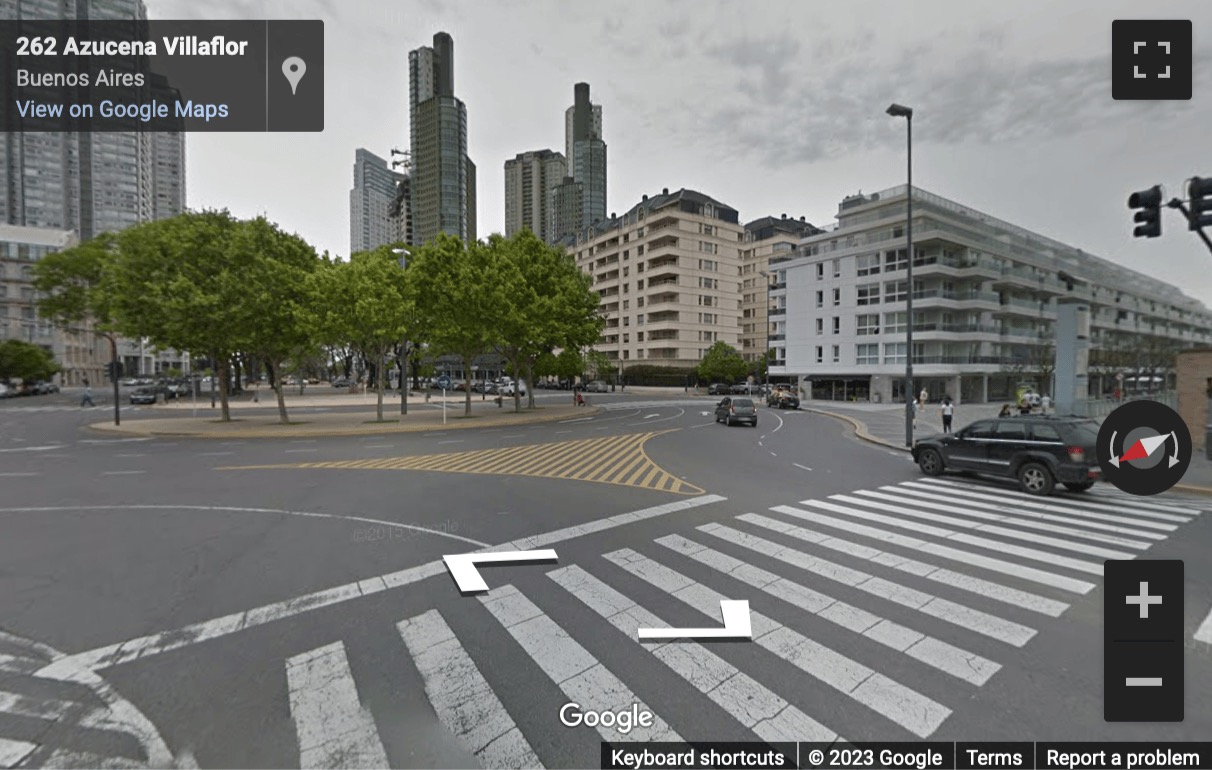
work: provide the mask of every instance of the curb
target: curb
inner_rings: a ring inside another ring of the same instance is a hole
[[[550,423],[596,415],[602,411],[601,407],[587,407],[575,416],[564,414],[542,415],[521,415],[530,419],[502,419],[503,416],[484,422],[473,422],[467,421],[456,423],[452,420],[445,425],[384,425],[379,428],[370,423],[364,429],[321,431],[304,429],[297,432],[285,432],[290,426],[275,427],[272,431],[261,427],[243,430],[196,432],[187,432],[167,430],[134,430],[106,423],[101,423],[85,426],[88,430],[104,434],[112,434],[142,437],[164,437],[210,439],[222,438],[231,439],[254,438],[321,438],[432,432],[436,430],[464,430]]]
[[[853,429],[856,437],[860,439],[883,447],[906,452],[911,451],[906,447],[886,440],[870,434],[865,423],[851,416],[829,411],[812,408],[802,408],[804,411],[829,417],[848,423]]]

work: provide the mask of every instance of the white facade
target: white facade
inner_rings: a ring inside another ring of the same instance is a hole
[[[1176,350],[1212,342],[1212,311],[1168,284],[999,220],[914,187],[914,358],[915,390],[925,387],[932,399],[947,395],[967,401],[1005,399],[1019,382],[1027,381],[1047,391],[1054,358],[1053,334],[1056,298],[1074,295],[1091,305],[1091,387],[1095,394],[1109,392],[1118,369],[1160,367]],[[776,283],[786,286],[771,292],[777,364],[770,371],[806,379],[815,398],[900,400],[905,368],[907,275],[905,220],[906,187],[902,186],[866,196],[853,196],[841,202],[836,230],[803,239],[795,254],[772,262]],[[1062,271],[1080,280],[1071,289],[1059,275]]]

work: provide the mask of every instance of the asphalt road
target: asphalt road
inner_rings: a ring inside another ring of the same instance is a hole
[[[0,766],[342,767],[597,766],[600,740],[1194,740],[1211,734],[1212,634],[1196,635],[1212,607],[1212,500],[1171,495],[1132,501],[1108,487],[1040,502],[1004,484],[957,477],[925,481],[904,453],[856,441],[844,424],[822,415],[761,409],[758,428],[714,424],[710,399],[601,396],[598,416],[536,426],[313,440],[123,440],[82,431],[108,412],[80,409],[67,395],[0,401]],[[1103,721],[1102,562],[1108,558],[1185,559],[1185,721],[1180,724],[1108,724]],[[559,563],[482,568],[490,592],[463,598],[440,561],[442,556],[513,543],[507,550],[554,548]],[[755,640],[743,643],[639,643],[637,628],[719,626],[721,598],[749,600]],[[562,725],[560,708],[573,701],[587,710],[649,710],[656,722],[630,730]]]

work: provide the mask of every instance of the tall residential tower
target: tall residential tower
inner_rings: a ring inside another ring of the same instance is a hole
[[[548,243],[556,239],[552,229],[553,221],[550,210],[553,189],[562,183],[567,173],[567,164],[564,155],[547,149],[522,153],[505,162],[505,236],[510,236],[525,227]]]
[[[590,102],[590,88],[588,83],[577,83],[574,87],[574,105],[565,112],[565,139],[568,176],[551,195],[564,205],[550,204],[554,240],[566,237],[606,219],[607,163],[606,145],[602,138],[602,107]],[[571,202],[579,198],[579,211],[573,212]],[[573,219],[574,227],[569,227],[568,219]]]
[[[379,246],[395,243],[399,240],[399,229],[392,212],[397,208],[397,193],[405,178],[403,174],[392,171],[388,161],[360,147],[356,152],[353,171],[354,181],[350,194],[350,253],[373,249]]]
[[[441,32],[434,35],[432,47],[421,47],[410,52],[410,116],[411,162],[410,200],[413,225],[413,243],[419,245],[443,233],[459,236],[466,241],[476,240],[475,166],[467,156],[467,118],[465,104],[454,95],[453,60],[453,40],[449,34]]]

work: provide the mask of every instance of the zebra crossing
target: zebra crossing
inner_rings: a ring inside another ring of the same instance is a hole
[[[469,637],[494,634],[521,651],[535,672],[584,710],[623,710],[635,704],[655,714],[652,725],[625,733],[597,726],[601,739],[616,741],[704,740],[684,714],[657,714],[634,688],[627,666],[610,667],[586,648],[588,638],[605,638],[629,655],[652,657],[672,680],[679,680],[759,739],[769,741],[852,739],[831,703],[801,696],[798,681],[742,670],[728,649],[685,640],[641,642],[636,632],[639,627],[670,627],[672,619],[654,609],[673,600],[718,624],[720,599],[748,597],[752,605],[753,644],[770,657],[873,716],[883,736],[927,738],[1005,667],[1010,651],[1021,649],[1098,584],[1104,558],[1135,559],[1205,513],[1199,500],[1142,500],[1106,491],[1040,500],[1000,488],[946,479],[926,479],[836,495],[686,528],[633,547],[606,551],[597,563],[574,563],[542,574],[604,625],[600,628],[573,623],[531,590],[509,583],[479,597],[481,630],[457,633],[440,608],[398,621],[398,632],[435,716],[484,767],[541,767],[551,735],[527,735],[512,715],[513,702],[530,702],[520,692],[495,689],[493,663]],[[370,744],[357,699],[341,688],[346,664],[329,666],[307,708],[291,706],[303,757],[311,746],[340,747],[371,764],[332,764],[338,755],[325,755],[324,766],[370,766],[387,760],[380,742]],[[828,645],[804,630],[826,626],[877,645],[884,655],[861,657],[857,646]],[[926,693],[891,673],[890,660],[937,674],[944,685]],[[837,598],[835,590],[868,597],[861,605]],[[689,575],[692,565],[709,568],[709,581]],[[558,704],[551,708],[551,731],[567,730],[555,721]],[[333,656],[333,649],[322,647],[309,657]],[[820,622],[804,624],[794,619],[802,613]]]
[[[398,696],[426,706],[435,724],[465,751],[469,761],[488,768],[566,766],[569,741],[621,741],[707,740],[703,719],[731,724],[739,734],[766,741],[906,740],[931,738],[984,687],[1020,664],[1025,650],[1041,661],[1049,651],[1032,645],[1101,582],[1103,558],[1137,559],[1210,512],[1205,501],[1174,496],[1142,500],[1105,489],[1044,499],[966,480],[923,478],[771,507],[760,512],[735,508],[680,524],[669,518],[649,539],[603,548],[518,577],[475,599],[448,598],[388,619],[391,650],[377,652],[414,671],[423,688]],[[274,660],[287,694],[281,717],[293,732],[297,754],[280,758],[284,765],[307,768],[412,766],[380,732],[387,720],[362,697],[373,674],[338,630],[324,644]],[[0,656],[0,767],[69,766],[71,761],[25,734],[7,733],[6,714],[18,713],[3,676],[48,675],[42,661]],[[638,639],[638,628],[718,624],[721,599],[750,601],[753,640],[743,645]],[[563,727],[557,715],[566,702],[584,711],[651,713],[651,721],[622,732],[612,726]],[[19,705],[36,719],[62,719],[62,703],[33,704],[27,694]],[[105,766],[141,766],[142,755],[127,750]],[[135,639],[126,658],[136,658],[151,648]],[[596,755],[581,757],[580,767],[596,765]],[[252,627],[246,619],[222,625]]]

